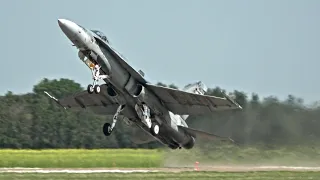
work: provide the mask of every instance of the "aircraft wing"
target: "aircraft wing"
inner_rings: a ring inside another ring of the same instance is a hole
[[[228,96],[224,97],[219,97],[197,94],[183,91],[175,89],[159,86],[150,84],[147,84],[147,88],[152,91],[158,96],[168,109],[170,111],[176,114],[183,115],[201,115],[208,114],[212,113],[216,111],[227,110],[242,109],[242,107],[230,98]]]
[[[90,94],[86,91],[84,91],[77,93],[73,94],[69,96],[58,99],[57,99],[49,94],[49,93],[45,92],[50,98],[54,100],[60,105],[66,109],[69,108],[76,108],[74,109],[83,108],[88,108],[92,110],[94,112],[98,114],[110,115],[114,115],[119,105],[114,101],[109,98],[106,92],[107,85],[104,84],[100,86],[102,91],[98,94],[92,93],[94,94]]]

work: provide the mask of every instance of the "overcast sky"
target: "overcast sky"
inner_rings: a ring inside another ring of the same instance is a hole
[[[306,102],[320,100],[319,66],[320,16],[320,1],[316,0],[301,1],[295,0],[223,0],[192,0],[95,0],[88,1],[78,0],[2,0],[0,8],[1,36],[2,42],[0,46],[1,51],[0,94],[4,94],[9,90],[15,93],[24,93],[32,91],[32,86],[44,78],[69,78],[81,83],[84,87],[92,81],[90,71],[77,57],[77,50],[71,46],[71,42],[64,36],[57,23],[57,18],[65,18],[73,21],[89,29],[98,29],[106,34],[115,48],[123,54],[134,68],[143,70],[150,82],[155,82],[173,83],[181,87],[189,83],[201,80],[209,87],[219,86],[229,91],[240,90],[248,93],[255,92],[263,96],[274,95],[282,99],[289,94],[304,98]]]

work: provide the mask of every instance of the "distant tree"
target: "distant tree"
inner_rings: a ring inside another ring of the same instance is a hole
[[[171,84],[168,86],[169,88],[178,89],[178,87],[176,85],[172,84]]]
[[[168,86],[160,82],[159,81],[156,85],[159,86],[166,87]]]
[[[0,96],[0,148],[30,148],[34,149],[49,148],[155,148],[162,146],[159,142],[154,142],[142,145],[136,145],[131,141],[130,136],[134,134],[133,127],[127,126],[120,120],[113,134],[109,137],[105,137],[102,132],[102,124],[107,121],[112,122],[111,117],[94,114],[89,110],[84,109],[78,110],[64,110],[44,95],[43,91],[47,91],[59,98],[85,90],[79,83],[75,83],[72,79],[61,79],[44,79],[33,87],[33,92],[21,95],[17,95],[9,90],[4,96]],[[246,93],[239,91],[227,92],[223,89],[219,87],[209,88],[206,94],[221,97],[225,94],[232,94],[235,101],[239,103],[244,109],[240,111],[218,111],[210,115],[195,116],[191,116],[187,119],[187,123],[192,127],[196,128],[220,135],[226,136],[230,136],[238,142],[249,145],[262,144],[268,147],[297,144],[311,145],[319,143],[320,138],[320,133],[319,129],[320,125],[320,108],[319,103],[314,103],[313,106],[305,106],[302,99],[289,94],[286,100],[280,101],[276,96],[262,97],[253,92],[249,100]],[[178,88],[173,84],[167,85],[160,82],[156,85],[173,88]],[[204,146],[211,146],[204,141],[197,142],[204,142]]]

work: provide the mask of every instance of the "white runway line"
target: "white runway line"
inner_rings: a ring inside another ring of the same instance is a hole
[[[0,173],[84,173],[82,174],[89,173],[136,173],[159,172],[175,172],[194,171],[194,169],[189,167],[190,168],[177,168],[174,167],[170,168],[165,168],[143,169],[137,169],[131,168],[125,169],[121,168],[117,169],[109,168],[80,168],[79,169],[73,168],[19,168],[0,168]],[[320,171],[320,167],[311,167],[289,166],[250,166],[252,167],[244,166],[225,166],[203,167],[199,166],[199,171],[226,172],[241,172],[264,171]]]

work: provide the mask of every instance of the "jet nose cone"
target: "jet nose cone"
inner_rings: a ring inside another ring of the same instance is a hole
[[[74,36],[77,32],[78,26],[76,24],[71,21],[64,19],[58,19],[58,23],[61,29],[64,33],[66,35],[70,38]]]
[[[58,19],[58,22],[59,26],[63,25],[63,23],[64,19]]]
[[[71,22],[65,19],[58,19],[58,23],[61,28],[65,28],[67,25],[67,24],[71,24],[69,23]]]

